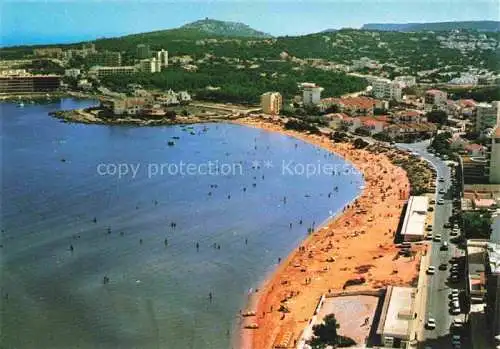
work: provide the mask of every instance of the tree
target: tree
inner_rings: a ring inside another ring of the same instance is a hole
[[[377,133],[372,136],[374,139],[385,142],[391,142],[392,140],[392,138],[385,132],[379,132],[381,133]]]
[[[447,123],[448,117],[447,113],[445,111],[439,110],[434,110],[436,111],[431,111],[426,114],[427,119],[429,122],[436,123],[443,125]]]
[[[353,143],[354,148],[358,149],[362,149],[366,147],[369,143],[360,138],[356,138],[354,142]]]
[[[472,238],[481,239],[489,239],[491,234],[492,217],[490,212],[486,210],[482,210],[480,211],[464,212],[462,215],[463,227],[465,232],[468,239]]]
[[[326,315],[322,324],[314,325],[313,330],[314,336],[310,342],[310,345],[315,349],[325,348],[326,346],[343,347],[347,347],[357,344],[354,340],[348,337],[338,335],[337,330],[341,326],[338,324],[334,314]]]
[[[338,338],[337,329],[341,327],[337,322],[334,314],[327,314],[324,319],[324,323],[313,326],[314,337],[311,342],[312,347],[322,348],[326,345],[336,345],[338,342]]]
[[[176,115],[175,111],[169,110],[167,111],[166,112],[167,119],[168,117],[170,120],[174,120],[176,119]]]

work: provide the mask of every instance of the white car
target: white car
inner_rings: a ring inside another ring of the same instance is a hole
[[[439,190],[439,194],[445,194],[446,192],[447,191],[443,188]]]
[[[431,275],[435,274],[435,267],[433,266],[429,266],[427,269],[427,274]]]
[[[457,296],[458,298],[459,294],[459,291],[455,289],[453,289],[452,291],[451,289],[450,296],[450,297]]]
[[[429,329],[435,329],[436,327],[436,322],[434,318],[430,317],[429,317],[427,321],[426,326]]]
[[[441,234],[434,234],[433,240],[437,242],[441,242],[442,236],[441,238]]]
[[[444,199],[440,198],[442,199],[439,199],[437,203],[439,204],[437,205],[443,205],[444,203]]]

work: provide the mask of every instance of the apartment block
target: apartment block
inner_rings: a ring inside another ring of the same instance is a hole
[[[276,92],[268,92],[261,95],[261,106],[262,108],[264,113],[268,114],[277,115],[280,113],[282,104],[282,97],[280,93]]]

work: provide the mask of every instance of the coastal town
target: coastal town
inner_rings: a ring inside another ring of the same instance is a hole
[[[237,347],[243,349],[379,348],[466,349],[500,348],[500,102],[498,96],[500,73],[487,65],[487,58],[474,66],[473,58],[479,50],[488,56],[499,50],[499,40],[489,33],[457,30],[408,33],[407,42],[414,44],[431,41],[440,49],[453,51],[458,56],[470,56],[464,66],[446,64],[433,68],[403,64],[406,58],[393,56],[385,61],[362,49],[357,57],[342,60],[311,56],[300,57],[285,48],[272,57],[239,57],[218,56],[209,46],[240,45],[247,47],[273,46],[278,39],[266,37],[249,39],[204,37],[193,40],[196,53],[184,51],[139,41],[125,51],[100,49],[99,42],[33,48],[0,61],[0,99],[16,104],[20,108],[64,97],[96,99],[95,107],[67,110],[52,110],[49,114],[65,123],[141,126],[181,125],[205,123],[232,123],[283,134],[327,150],[352,163],[363,176],[364,182],[360,195],[322,226],[312,227],[303,241],[286,257],[280,258],[268,279],[248,292],[245,306],[238,313]],[[239,95],[228,94],[221,79],[200,88],[193,80],[179,88],[160,82],[162,74],[182,74],[180,80],[203,73],[207,66],[225,66],[236,71],[248,71],[254,79],[290,79],[282,90],[278,88],[244,91]],[[358,38],[384,49],[391,46],[380,31],[360,30],[319,36],[328,45],[341,48]],[[337,74],[353,85],[335,91],[323,74]],[[293,77],[292,73],[310,70],[318,74]]]

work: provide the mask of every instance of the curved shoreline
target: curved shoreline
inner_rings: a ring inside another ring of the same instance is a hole
[[[333,143],[323,136],[309,135],[295,131],[285,130],[282,125],[262,120],[243,118],[234,123],[279,133],[299,139],[334,153],[350,163],[364,174],[365,186],[362,192],[349,203],[344,210],[327,221],[325,225],[306,237],[264,281],[253,295],[255,303],[247,305],[256,315],[241,318],[237,347],[243,349],[270,349],[278,336],[289,335],[292,344],[298,337],[312,315],[319,299],[322,294],[341,289],[346,280],[358,277],[362,274],[368,281],[364,284],[349,289],[378,289],[388,284],[408,285],[417,274],[417,257],[412,262],[392,259],[393,254],[398,252],[393,243],[393,235],[397,228],[404,203],[409,195],[409,182],[405,172],[400,168],[392,164],[386,154],[375,154],[365,150],[356,150],[348,143]],[[356,272],[356,266],[371,265],[367,274]],[[281,303],[291,311],[286,314],[277,311]],[[245,329],[244,325],[257,324],[258,329]],[[334,263],[325,261],[326,256],[333,257]],[[377,214],[381,221],[375,222]],[[306,278],[310,278],[308,282],[301,282]],[[334,236],[340,232],[343,236]],[[338,252],[333,252],[335,245]],[[298,266],[306,272],[298,270]]]

